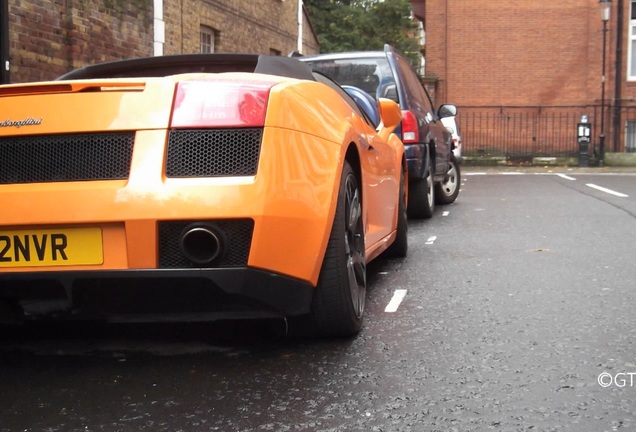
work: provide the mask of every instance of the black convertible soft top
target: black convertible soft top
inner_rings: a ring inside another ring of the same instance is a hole
[[[261,73],[299,79],[316,81],[309,66],[292,57],[250,54],[182,54],[130,59],[97,64],[76,69],[61,76],[56,80],[102,79],[113,78],[159,77],[185,73],[210,73],[233,72]]]
[[[376,127],[379,123],[379,116],[375,103],[369,103],[368,98],[362,95],[363,91],[350,87],[346,90],[329,78],[317,72],[312,72],[310,66],[292,57],[251,54],[183,54],[130,59],[97,64],[76,69],[61,76],[56,80],[70,80],[126,78],[160,77],[188,73],[212,73],[235,72],[259,73],[320,82],[332,88],[360,115],[365,117]]]

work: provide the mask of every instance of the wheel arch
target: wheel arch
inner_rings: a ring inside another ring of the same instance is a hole
[[[360,156],[357,148],[355,144],[352,142],[350,142],[346,151],[344,160],[346,160],[351,166],[353,170],[360,185],[362,184],[362,170]],[[361,193],[363,193],[363,189],[361,186]]]
[[[433,170],[435,170],[436,162],[436,148],[435,144],[434,139],[431,138],[428,143],[427,146],[427,155],[431,160],[431,165],[433,168]]]
[[[404,188],[405,202],[408,207],[408,192],[409,194],[408,187],[409,183],[408,178],[408,164],[405,153],[403,152],[402,151],[401,160],[401,166],[405,181],[404,184]]]

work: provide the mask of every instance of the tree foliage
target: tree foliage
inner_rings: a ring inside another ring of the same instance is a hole
[[[323,53],[332,52],[381,50],[386,43],[390,44],[405,54],[411,60],[417,62],[420,56],[418,35],[416,23],[411,19],[411,6],[409,0],[304,0],[313,27],[316,32]]]

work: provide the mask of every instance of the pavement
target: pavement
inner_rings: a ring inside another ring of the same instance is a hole
[[[559,166],[514,166],[512,165],[500,166],[461,165],[462,173],[473,173],[477,172],[496,173],[543,173],[547,174],[552,173],[577,173],[600,174],[632,174],[636,175],[636,167],[607,166],[605,167],[581,167]]]
[[[477,157],[464,155],[463,162],[464,171],[471,169],[488,170],[492,168],[496,171],[555,172],[578,172],[601,173],[632,173],[636,172],[636,153],[630,153],[606,152],[604,160],[604,167],[599,167],[597,158],[589,158],[587,161],[587,167],[578,167],[581,163],[580,157],[534,157],[523,162],[514,161],[514,158],[490,156],[481,156]]]

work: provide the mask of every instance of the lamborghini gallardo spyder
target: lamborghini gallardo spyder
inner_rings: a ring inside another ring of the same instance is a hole
[[[113,321],[202,320],[292,317],[317,335],[352,336],[361,329],[365,300],[367,263],[384,252],[399,256],[407,255],[406,190],[407,167],[402,143],[393,132],[402,119],[398,104],[385,98],[377,102],[358,88],[340,86],[293,58],[242,54],[194,54],[123,60],[78,68],[53,81],[0,86],[0,321],[97,318]]]

